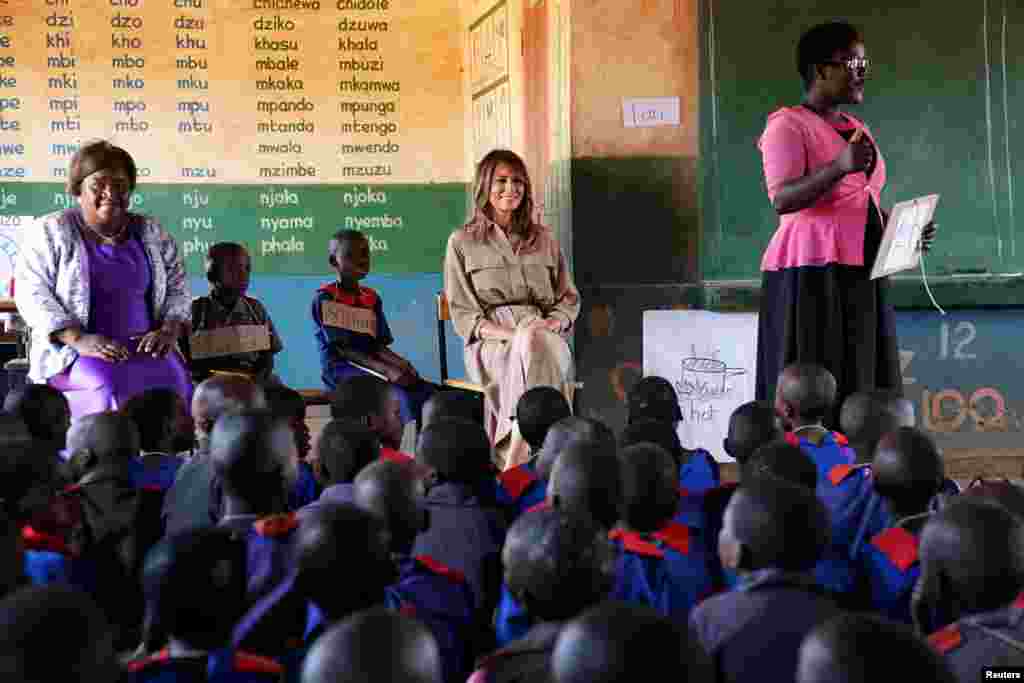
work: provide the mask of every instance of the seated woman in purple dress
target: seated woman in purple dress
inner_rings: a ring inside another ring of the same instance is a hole
[[[183,263],[175,240],[152,218],[129,212],[129,201],[136,184],[136,166],[129,153],[104,141],[85,144],[72,158],[68,174],[68,190],[77,200],[79,206],[45,216],[23,234],[15,275],[17,308],[32,330],[29,379],[36,383],[46,382],[67,395],[73,417],[119,408],[127,399],[147,389],[167,386],[191,403],[191,380],[175,345],[183,323],[189,319],[190,299]]]

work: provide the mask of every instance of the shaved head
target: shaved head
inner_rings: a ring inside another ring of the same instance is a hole
[[[934,441],[918,429],[903,427],[882,437],[878,445],[872,464],[875,491],[889,501],[895,512],[901,515],[909,515],[925,512],[932,498],[938,493],[944,477],[943,462]]]
[[[587,441],[595,442],[607,448],[615,449],[615,440],[614,433],[604,424],[594,419],[575,416],[571,416],[562,419],[552,425],[547,432],[544,442],[536,459],[536,470],[538,477],[544,480],[548,480],[555,462],[559,455],[572,444]]]
[[[812,459],[799,447],[783,441],[777,441],[762,446],[750,457],[741,470],[741,479],[759,476],[770,475],[813,491],[817,488],[818,472]]]
[[[76,459],[83,457],[91,457],[95,465],[124,463],[139,455],[140,447],[139,434],[134,422],[126,416],[112,412],[102,412],[81,417],[76,421],[68,432],[67,443],[68,448]]]
[[[201,451],[207,449],[209,441],[209,437],[214,425],[221,416],[230,413],[246,412],[266,409],[267,405],[263,391],[258,385],[247,379],[241,377],[228,375],[217,375],[202,382],[194,390],[192,404],[192,414],[195,422],[196,436]]]
[[[416,620],[379,608],[361,612],[334,626],[316,641],[305,660],[302,673],[301,683],[442,683],[442,670],[440,650],[433,636],[428,629]]]
[[[859,392],[851,395],[844,402],[841,410],[840,423],[843,434],[847,436],[857,453],[859,462],[869,462],[880,438],[885,434],[903,427],[915,427],[915,416],[913,403],[889,390],[876,390],[868,392]]]
[[[374,515],[384,522],[390,534],[392,551],[407,556],[411,551],[417,534],[425,530],[427,516],[418,503],[422,495],[422,486],[407,466],[391,461],[378,460],[361,471],[354,481],[354,502],[360,508]]]
[[[955,498],[937,513],[930,517],[921,534],[920,547],[922,574],[922,591],[926,600],[952,608],[957,613],[949,616],[962,617],[1003,607],[1013,601],[1024,587],[1024,523],[1003,507],[990,501]]]
[[[618,602],[606,602],[589,610],[566,625],[558,637],[552,657],[553,678],[555,683],[615,683],[644,680],[650,675],[652,663],[657,663],[659,677],[676,683],[701,682],[709,680],[710,671],[706,658],[685,623],[680,624],[660,614],[648,606]]]
[[[777,389],[777,407],[782,408],[783,417],[794,423],[804,423],[825,420],[833,408],[836,400],[837,385],[834,375],[822,366],[808,363],[797,363],[786,367],[780,376]]]
[[[217,472],[223,483],[225,495],[231,500],[242,501],[251,513],[265,515],[283,511],[288,491],[296,479],[295,444],[287,421],[266,411],[223,415],[217,422],[210,438],[210,454]]]
[[[914,671],[916,680],[955,683],[956,679],[940,655],[934,651],[928,643],[916,636],[910,627],[885,620],[875,616],[859,614],[848,614],[835,617],[812,630],[805,638],[799,652],[797,683],[873,683],[891,679],[895,661],[906,671]]]
[[[650,443],[640,443],[620,450],[618,456],[622,480],[622,502],[620,518],[631,529],[641,532],[655,532],[675,515],[679,505],[678,471],[676,461],[660,446]]]
[[[598,524],[609,529],[618,522],[622,491],[622,483],[620,469],[614,448],[606,448],[594,442],[579,442],[571,445],[560,455],[555,463],[549,484],[548,496],[554,507],[570,514],[578,514],[592,517]]]
[[[724,450],[741,465],[761,446],[782,438],[783,433],[774,409],[768,401],[752,401],[739,406],[730,417],[727,436],[724,443]]]

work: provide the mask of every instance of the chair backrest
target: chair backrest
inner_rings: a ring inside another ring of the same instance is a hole
[[[446,336],[445,323],[450,320],[450,311],[447,298],[443,290],[437,293],[436,298],[437,334],[438,345],[440,376],[442,385],[446,383],[448,379],[448,367],[446,353]]]

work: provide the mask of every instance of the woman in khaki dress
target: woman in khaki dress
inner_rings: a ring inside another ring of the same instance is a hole
[[[527,446],[513,426],[512,417],[521,394],[533,386],[546,385],[561,389],[571,403],[573,366],[568,339],[580,308],[579,294],[572,281],[559,245],[548,229],[532,221],[534,206],[529,176],[521,158],[508,150],[493,150],[477,165],[475,181],[475,211],[471,219],[449,237],[445,261],[445,288],[453,323],[465,343],[465,363],[470,379],[485,386],[485,426],[506,468],[519,464],[529,457]]]

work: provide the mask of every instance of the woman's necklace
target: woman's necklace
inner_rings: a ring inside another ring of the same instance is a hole
[[[116,234],[110,235],[105,235],[94,228],[87,223],[84,223],[89,231],[98,239],[101,244],[105,244],[114,245],[120,242],[128,228],[128,224],[126,221],[124,224]]]

